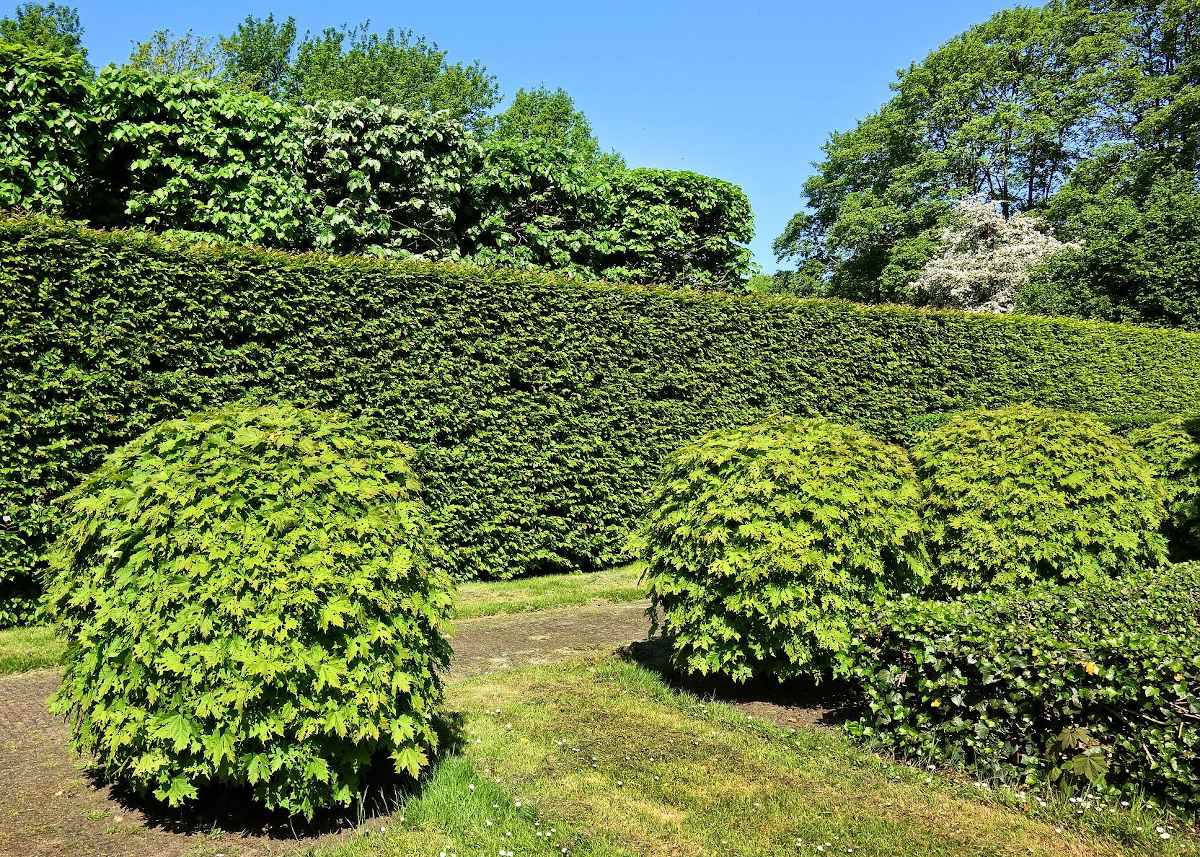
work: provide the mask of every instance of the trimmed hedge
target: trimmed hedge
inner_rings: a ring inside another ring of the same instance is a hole
[[[756,675],[824,677],[835,654],[848,649],[853,624],[869,605],[904,592],[917,592],[930,581],[930,565],[922,543],[919,490],[911,462],[904,449],[878,441],[857,428],[819,419],[773,418],[759,424],[709,433],[670,456],[650,497],[648,518],[631,544],[642,563],[655,618],[655,630],[671,642],[674,662],[683,671],[744,681]]]
[[[421,503],[410,447],[364,435],[361,426],[332,413],[237,404],[161,424],[115,451],[64,502],[65,531],[50,553],[48,609],[67,645],[63,680],[52,701],[52,711],[67,717],[73,744],[107,775],[174,806],[194,800],[207,785],[246,786],[265,807],[308,816],[333,804],[348,806],[361,792],[364,772],[374,763],[389,758],[396,771],[418,776],[438,742],[434,719],[443,694],[438,672],[448,665],[450,647],[443,636],[454,600],[453,585]]]
[[[924,435],[911,451],[925,497],[922,512],[927,546],[937,568],[936,586],[953,593],[1025,585],[1042,580],[1070,581],[1163,564],[1167,560],[1166,542],[1158,532],[1166,516],[1163,488],[1144,459],[1097,418],[1087,414],[1018,404],[999,409],[963,412]]]
[[[981,593],[946,602],[904,598],[884,607],[860,630],[842,664],[842,672],[859,684],[865,696],[864,714],[850,728],[853,733],[911,758],[960,764],[1009,781],[1015,774],[1028,783],[1065,780],[1068,785],[1097,785],[1130,794],[1142,791],[1185,808],[1200,809],[1200,562],[1111,579],[1101,578],[1078,585],[1044,585],[1005,594]]]
[[[226,246],[181,247],[136,233],[102,233],[43,218],[0,220],[0,516],[0,586],[26,585],[56,521],[49,502],[78,483],[113,448],[164,419],[253,393],[293,398],[373,419],[376,434],[412,443],[435,522],[463,575],[507,577],[535,570],[602,567],[626,558],[623,545],[645,508],[644,495],[669,452],[708,430],[755,422],[774,411],[853,422],[883,439],[897,439],[916,415],[1020,401],[1091,411],[1113,418],[1171,417],[1200,401],[1200,335],[1091,322],[862,306],[834,301],[592,285],[516,271],[485,271],[456,265],[277,253]]]

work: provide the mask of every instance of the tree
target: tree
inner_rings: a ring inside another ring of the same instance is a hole
[[[178,37],[170,30],[163,29],[154,32],[147,40],[135,44],[128,61],[129,65],[154,74],[185,75],[210,79],[216,75],[220,66],[220,59],[212,40],[196,36],[190,29]]]
[[[487,121],[486,132],[492,139],[525,141],[539,139],[561,146],[575,153],[582,162],[603,163],[611,167],[622,165],[623,161],[614,153],[602,153],[587,117],[576,106],[570,95],[561,88],[550,90],[544,87],[528,90],[518,89],[511,104],[502,112]]]
[[[822,263],[831,293],[873,301],[902,299],[914,277],[937,251],[939,239],[957,200],[976,196],[995,204],[1003,217],[1037,208],[1055,193],[1075,165],[1107,137],[1109,105],[1118,82],[1128,78],[1127,17],[1097,14],[1074,0],[1053,0],[1044,7],[1007,9],[955,38],[898,75],[892,100],[850,132],[831,136],[816,174],[806,182],[804,191],[809,210],[798,215],[775,243],[779,258]]]
[[[242,89],[261,93],[274,98],[281,98],[291,83],[292,69],[292,55],[296,44],[297,30],[295,19],[290,17],[283,21],[277,21],[269,14],[263,19],[248,15],[231,35],[220,37],[219,46],[223,62],[223,75],[226,81]]]
[[[324,100],[351,100],[362,97],[377,99],[389,105],[430,112],[446,111],[450,116],[472,127],[478,125],[498,101],[498,88],[495,80],[478,61],[467,65],[446,63],[446,52],[410,31],[390,29],[382,34],[370,31],[368,21],[352,28],[327,28],[316,36],[306,35],[298,47],[289,78],[287,96],[294,101],[309,104]]]
[[[26,2],[16,6],[15,17],[0,19],[0,40],[37,47],[65,54],[79,54],[86,60],[87,52],[82,43],[84,31],[76,8],[51,2],[46,4]]]
[[[911,303],[1002,313],[1012,311],[1018,292],[1029,282],[1031,270],[1043,261],[1071,246],[1055,239],[1042,219],[1024,212],[1005,219],[995,205],[975,200],[965,200],[957,206],[954,215],[940,236],[941,249],[916,276],[910,288]]]
[[[1025,311],[1200,329],[1200,192],[1195,171],[1178,168],[1166,157],[1137,152],[1131,145],[1108,149],[1078,169],[1062,192],[1047,206],[1046,215],[1079,244],[1077,251],[1054,260],[1037,271],[1018,299],[1018,308]]]

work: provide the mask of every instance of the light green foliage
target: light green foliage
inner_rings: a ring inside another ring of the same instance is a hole
[[[919,495],[911,463],[903,449],[877,441],[859,429],[819,419],[774,418],[756,425],[711,433],[670,456],[650,497],[648,519],[632,545],[642,562],[659,633],[671,641],[673,659],[682,670],[703,675],[719,674],[741,682],[757,674],[788,678],[800,675],[821,677],[832,655],[848,647],[854,617],[876,600],[919,589],[930,577],[920,534]]]
[[[101,148],[94,166],[100,183],[92,219],[101,222],[108,220],[156,229],[171,228],[213,233],[235,241],[290,247],[301,240],[307,198],[303,178],[303,149],[300,118],[296,111],[253,93],[239,93],[195,77],[152,75],[138,69],[109,67],[100,73],[95,94]]]
[[[222,77],[228,83],[241,90],[255,92],[277,99],[284,97],[291,84],[292,58],[297,36],[297,26],[293,17],[277,22],[272,13],[263,18],[248,15],[230,35],[220,37],[218,42],[222,60]]]
[[[1046,584],[1002,594],[981,593],[946,602],[906,598],[884,607],[861,628],[843,665],[864,694],[866,703],[852,732],[908,756],[970,766],[986,775],[1030,783],[1051,782],[1075,791],[1089,790],[1152,797],[1192,811],[1200,807],[1200,564],[1193,563],[1113,578],[1095,578],[1079,584]]]
[[[708,290],[719,289],[742,291],[750,272],[750,251],[743,245],[753,239],[753,218],[747,197],[737,185],[691,172],[641,168],[618,172],[612,178],[613,214],[607,238],[608,251],[605,255],[603,275],[610,280],[652,284],[675,285]]]
[[[530,90],[518,89],[511,103],[504,111],[486,121],[484,129],[489,139],[522,141],[539,140],[561,146],[573,152],[580,161],[591,164],[602,163],[613,169],[623,166],[623,161],[616,154],[602,154],[587,117],[576,106],[570,95],[564,89],[549,90],[543,86]]]
[[[422,506],[410,448],[373,438],[340,417],[281,406],[234,405],[179,420],[166,421],[113,452],[65,501],[62,533],[49,555],[47,608],[67,646],[63,681],[51,708],[69,720],[74,746],[107,774],[174,806],[192,799],[208,784],[248,785],[264,806],[310,817],[320,807],[351,804],[372,761],[386,755],[398,771],[419,774],[437,741],[434,724],[449,647],[442,635],[453,600],[453,586]]]
[[[442,115],[430,116],[362,99],[355,102],[328,102],[305,108],[304,158],[307,187],[312,195],[314,246],[339,252],[404,253],[439,258],[457,253],[456,221],[459,199],[478,156],[478,148],[457,122]]]
[[[84,32],[76,8],[54,2],[46,3],[24,2],[16,6],[15,17],[0,18],[0,41],[23,45],[32,48],[61,55],[78,56],[81,66],[90,75],[92,69],[86,60],[87,51],[82,42]]]
[[[411,31],[390,29],[381,34],[371,30],[368,21],[354,27],[327,28],[317,35],[306,35],[299,44],[285,86],[284,97],[297,103],[308,104],[329,100],[377,99],[387,104],[423,112],[443,112],[470,127],[477,125],[499,99],[496,81],[479,62],[468,65],[446,63],[446,52]]]
[[[0,424],[0,517],[0,588],[27,585],[58,513],[48,504],[100,464],[107,452],[159,421],[246,394],[288,395],[373,420],[380,434],[415,445],[434,521],[464,578],[612,567],[627,559],[622,545],[644,510],[644,495],[667,454],[706,431],[759,421],[772,412],[819,415],[859,425],[884,440],[905,438],[910,421],[921,415],[1014,401],[1031,401],[1093,412],[1116,421],[1157,421],[1191,409],[1200,398],[1200,335],[1090,322],[877,307],[792,298],[596,285],[528,272],[420,262],[277,254],[251,248],[191,246],[123,232],[103,233],[41,218],[0,220],[0,413],[12,416]]]
[[[937,567],[937,585],[953,592],[1022,585],[1041,580],[1074,581],[1160,565],[1165,559],[1165,542],[1157,532],[1165,516],[1162,490],[1147,464],[1131,447],[1092,415],[1017,405],[997,410],[960,413],[922,436],[912,450],[925,498],[922,511],[928,547]]]
[[[84,108],[89,95],[83,58],[77,54],[67,55],[0,42],[0,130],[0,209],[20,208],[57,212],[74,210],[85,173],[85,144],[88,127]]]
[[[1178,560],[1200,558],[1200,417],[1180,417],[1132,432],[1129,436],[1130,443],[1150,464],[1164,484],[1167,497],[1167,516],[1164,527],[1173,558]]]
[[[151,34],[149,38],[135,45],[126,64],[151,74],[184,75],[205,78],[211,78],[217,75],[221,62],[218,50],[212,40],[194,34],[190,29],[180,35],[166,29],[160,29]]]

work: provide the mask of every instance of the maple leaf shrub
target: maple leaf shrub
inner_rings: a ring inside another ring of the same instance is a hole
[[[656,620],[656,631],[671,641],[676,666],[688,673],[721,675],[740,682],[766,672],[781,678],[805,675],[818,678],[828,670],[832,655],[848,646],[854,617],[875,600],[918,588],[929,580],[929,567],[921,541],[918,486],[906,451],[875,439],[859,429],[825,420],[778,417],[747,427],[711,432],[670,456],[650,497],[648,518],[631,545],[642,561]]]
[[[1151,465],[1162,481],[1167,495],[1167,518],[1163,529],[1173,558],[1179,560],[1200,558],[1200,416],[1186,417],[1182,416],[1134,431],[1129,436],[1130,443]]]
[[[904,597],[878,607],[860,627],[841,663],[864,697],[850,731],[869,743],[911,759],[965,766],[987,777],[1130,795],[1144,795],[1194,810],[1200,808],[1200,562],[1069,583],[1043,582],[1023,589],[974,593],[947,601]]]
[[[937,587],[948,593],[1025,585],[1041,580],[1071,581],[1159,565],[1166,561],[1165,541],[1158,531],[1165,516],[1163,489],[1144,459],[1098,419],[1090,415],[1020,405],[958,414],[920,437],[912,453],[925,498],[922,507],[926,543],[935,565]]]
[[[285,406],[254,406],[242,403],[158,425],[116,451],[66,499],[66,522],[50,554],[46,604],[67,644],[63,681],[51,709],[68,719],[75,748],[94,758],[100,771],[174,806],[193,800],[206,785],[249,787],[263,806],[309,817],[324,806],[350,804],[369,766],[388,757],[397,770],[417,775],[436,746],[435,717],[442,693],[439,675],[450,652],[443,635],[453,599],[453,584],[428,524],[408,446],[368,436],[359,425],[335,415]]]

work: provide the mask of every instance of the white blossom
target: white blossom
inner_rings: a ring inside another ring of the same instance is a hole
[[[915,295],[927,303],[976,311],[1011,313],[1018,290],[1028,282],[1031,269],[1055,253],[1076,246],[1061,242],[1048,233],[1042,221],[1034,215],[1018,214],[1006,220],[993,206],[978,200],[964,200],[957,207],[956,218],[942,231],[942,250],[926,264],[912,285]]]

